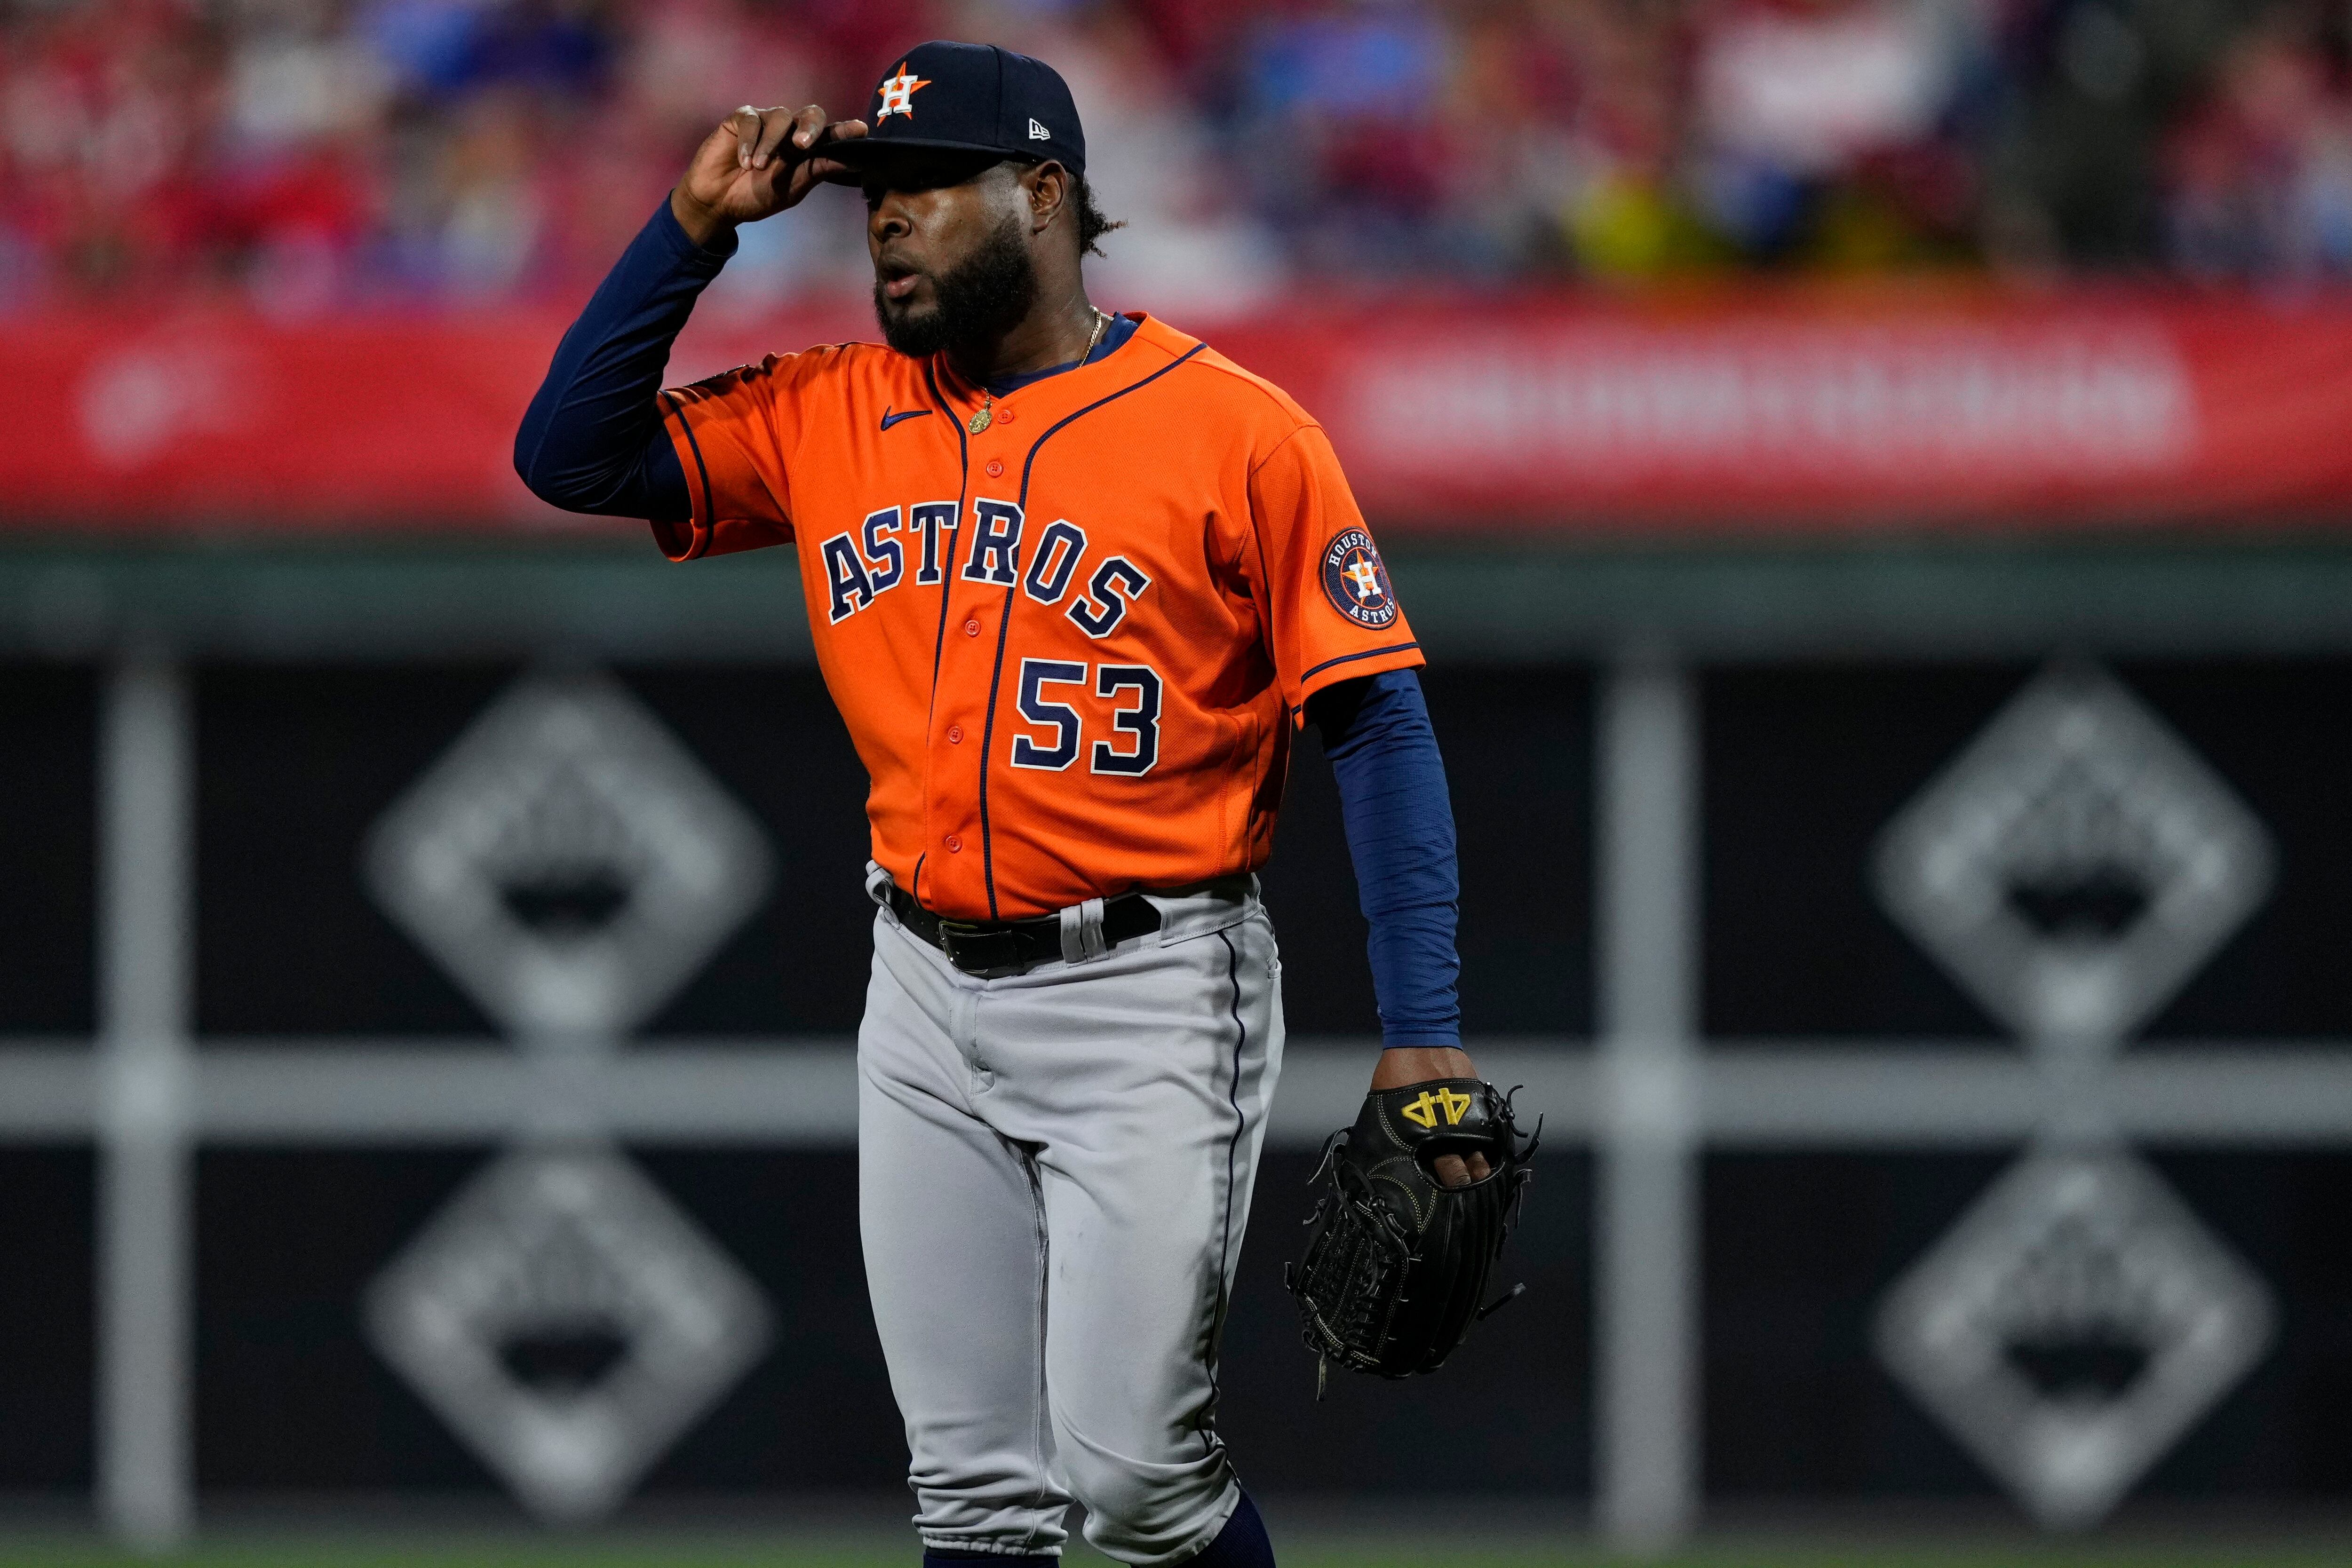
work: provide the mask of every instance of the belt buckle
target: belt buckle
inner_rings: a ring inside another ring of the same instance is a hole
[[[955,967],[978,978],[997,978],[1021,972],[1012,931],[1002,926],[992,930],[971,923],[941,919],[939,924],[941,950]]]

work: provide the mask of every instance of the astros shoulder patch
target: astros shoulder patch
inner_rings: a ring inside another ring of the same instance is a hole
[[[1373,629],[1385,628],[1396,620],[1399,611],[1386,568],[1369,533],[1358,528],[1346,529],[1333,538],[1321,555],[1321,580],[1329,602],[1342,616],[1361,626]]]

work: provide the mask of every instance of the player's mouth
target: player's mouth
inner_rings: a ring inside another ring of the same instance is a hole
[[[880,291],[885,298],[894,301],[906,299],[913,294],[921,280],[920,272],[902,263],[887,263],[877,267],[877,277]]]

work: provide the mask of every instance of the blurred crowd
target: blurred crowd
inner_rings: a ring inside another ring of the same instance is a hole
[[[1799,273],[1978,267],[2045,275],[2093,271],[2291,281],[2352,270],[2352,91],[2345,0],[0,0],[0,311],[167,290],[233,292],[287,317],[349,305],[458,307],[578,298],[660,199],[693,144],[733,104],[816,101],[856,113],[891,51],[929,36],[996,40],[1045,56],[1069,77],[1086,120],[1098,198],[1129,226],[1107,240],[1108,284],[1168,308],[1243,308],[1281,289],[1582,278],[1621,282],[1745,268]],[[746,308],[857,280],[864,261],[854,193],[827,190],[812,218],[758,226],[715,298]]]

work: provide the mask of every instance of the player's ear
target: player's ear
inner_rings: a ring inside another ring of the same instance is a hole
[[[1022,173],[1022,181],[1030,204],[1032,233],[1042,233],[1067,204],[1072,193],[1073,181],[1068,170],[1056,161],[1047,160],[1030,166]]]

